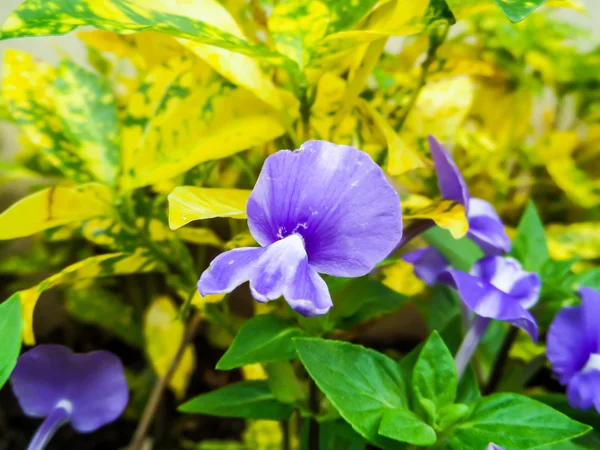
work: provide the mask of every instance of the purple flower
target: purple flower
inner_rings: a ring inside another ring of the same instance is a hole
[[[200,278],[198,288],[201,295],[227,293],[249,280],[252,295],[259,302],[274,300],[283,295],[290,306],[304,316],[324,315],[332,305],[330,294],[319,273],[342,277],[358,277],[369,273],[398,243],[402,234],[402,220],[399,196],[386,179],[381,169],[367,154],[349,146],[340,146],[324,141],[308,141],[297,151],[282,150],[268,157],[255,187],[247,203],[248,224],[251,234],[262,247],[234,249],[218,256]]]
[[[489,443],[486,449],[487,450],[504,450],[503,448],[493,443]]]
[[[423,247],[403,255],[402,259],[413,265],[413,269],[417,277],[424,281],[427,285],[432,286],[440,282],[440,275],[451,268],[451,266],[445,258],[438,250],[430,246],[428,247]]]
[[[458,291],[464,306],[475,314],[475,318],[457,353],[455,359],[458,375],[462,374],[484,334],[491,319],[505,321],[526,331],[535,342],[538,337],[538,328],[535,320],[528,310],[538,301],[541,282],[537,273],[524,272],[519,262],[512,258],[496,256],[489,256],[481,259],[474,264],[469,274],[452,268],[444,272],[439,276],[440,281],[444,282]]]
[[[29,450],[43,449],[60,425],[70,422],[73,428],[81,433],[89,433],[117,419],[122,413],[128,402],[128,389],[122,364],[116,356],[106,351],[99,351],[83,354],[75,354],[69,348],[59,345],[48,344],[37,346],[20,356],[11,377],[12,388],[22,409],[27,416],[45,419],[29,445]]]
[[[436,170],[439,188],[443,198],[458,202],[464,206],[468,218],[469,230],[467,236],[477,244],[488,255],[499,255],[509,251],[511,244],[500,218],[491,204],[481,199],[471,198],[465,182],[453,159],[448,152],[433,136],[428,136],[430,149]]]
[[[518,261],[509,257],[489,256],[481,259],[474,264],[469,274],[452,268],[441,275],[441,279],[452,287],[457,290],[463,302],[468,309],[480,317],[505,321],[526,331],[537,342],[538,332],[537,323],[528,310],[538,302],[541,282],[538,274],[524,271]]]
[[[563,308],[555,317],[549,329],[547,340],[547,355],[555,374],[562,385],[567,385],[567,395],[569,403],[572,407],[585,410],[593,406],[600,413],[600,293],[591,288],[583,287],[579,289],[583,302],[579,306]]]

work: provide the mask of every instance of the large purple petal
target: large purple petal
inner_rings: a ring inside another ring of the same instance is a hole
[[[302,238],[298,235],[294,234],[276,242],[268,246],[255,264],[250,274],[250,287],[253,297],[260,302],[265,302],[276,299],[282,296],[285,288],[294,278],[300,264],[306,265],[307,257]]]
[[[468,216],[470,204],[469,200],[470,196],[466,183],[454,161],[446,149],[431,135],[428,138],[430,150],[435,166],[439,188],[443,198],[461,203],[464,207]]]
[[[506,233],[504,225],[492,205],[484,200],[472,197],[469,201],[468,217],[469,227],[468,237],[472,239],[487,255],[498,255],[506,253],[510,250],[511,244],[509,237]]]
[[[593,406],[600,412],[600,371],[596,370],[590,370],[588,371],[583,371],[577,374],[569,381],[567,389],[567,396],[569,403],[573,408],[585,410]]]
[[[126,407],[128,400],[128,389],[122,364],[116,356],[108,352],[100,351],[84,354],[75,354],[65,346],[49,344],[37,346],[20,356],[11,378],[12,389],[26,415],[36,417],[45,417],[61,404],[69,411],[72,425],[78,432],[90,432],[118,418]]]
[[[263,253],[265,252],[265,248],[238,248],[221,254],[211,262],[210,266],[207,270],[203,272],[198,282],[198,289],[201,295],[205,296],[211,294],[229,293],[233,291],[236,287],[249,280],[251,272],[255,264]]]
[[[600,352],[600,293],[592,288],[586,287],[581,287],[579,290],[582,300],[583,314],[587,341],[592,349],[593,353],[597,353]]]
[[[471,274],[484,280],[490,283],[501,291],[509,295],[521,303],[522,306],[527,309],[531,307],[538,301],[541,284],[539,276],[535,273],[527,272],[523,270],[521,264],[513,258],[496,256],[488,256],[477,261],[473,266],[471,270]]]
[[[449,263],[439,251],[432,246],[418,249],[408,253],[401,257],[407,262],[413,264],[413,269],[416,275],[428,285],[435,285],[438,281],[440,274],[449,269],[450,267]]]
[[[294,233],[300,233],[304,238],[310,265],[317,271],[335,276],[354,277],[364,275],[372,270],[376,264],[386,257],[399,242],[402,234],[402,226],[400,202],[398,195],[386,179],[382,170],[367,154],[352,147],[335,145],[325,141],[308,141],[297,151],[280,151],[267,158],[255,187],[247,203],[248,223],[251,233],[260,244],[265,246]]]
[[[284,296],[289,305],[296,311],[306,317],[321,315],[326,314],[333,304],[331,298],[327,285],[320,275],[304,261],[302,261],[292,281],[284,290]]]
[[[490,283],[479,277],[455,270],[450,270],[443,273],[440,277],[441,280],[447,283],[458,291],[463,302],[471,311],[480,316],[505,321],[522,329],[528,333],[534,341],[537,341],[538,332],[537,323],[531,314],[523,307],[519,301],[508,294],[502,291]]]
[[[582,306],[563,308],[558,312],[550,326],[547,337],[547,356],[552,366],[554,372],[558,377],[561,384],[567,384],[576,373],[583,368],[593,350],[587,338],[585,327],[584,311]]]
[[[74,429],[82,433],[92,432],[100,427],[117,419],[123,413],[128,401],[128,388],[121,362],[114,354],[104,351],[96,351],[91,353],[81,354],[74,354],[72,364],[73,376],[70,388],[73,407],[71,422]]]

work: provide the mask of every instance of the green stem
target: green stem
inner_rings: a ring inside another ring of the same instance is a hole
[[[516,339],[519,330],[516,326],[511,326],[503,342],[495,362],[488,382],[483,391],[484,395],[488,395],[494,392],[497,388],[504,372],[505,366],[510,350]]]
[[[291,419],[287,420],[284,420],[280,422],[282,429],[282,450],[291,450],[291,437],[290,428],[291,426],[290,421]]]
[[[437,30],[433,31],[429,38],[429,45],[426,57],[421,66],[421,73],[416,87],[408,103],[402,112],[402,114],[398,120],[396,128],[397,133],[402,128],[410,112],[416,103],[421,92],[426,83],[428,74],[431,67],[437,57],[437,51],[446,39],[449,28],[449,24],[445,23],[438,36]]]
[[[310,417],[308,439],[308,448],[311,450],[319,450],[319,425],[316,418],[319,413],[319,390],[316,384],[312,378],[309,378],[309,391],[308,406],[313,416]]]

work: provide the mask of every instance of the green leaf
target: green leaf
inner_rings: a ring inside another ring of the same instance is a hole
[[[531,200],[527,206],[517,228],[517,234],[513,241],[512,246],[511,255],[521,262],[525,270],[539,272],[542,267],[549,258],[549,253],[543,225],[535,206]]]
[[[217,364],[216,368],[220,370],[229,370],[249,364],[289,360],[297,358],[295,349],[292,339],[296,337],[302,337],[306,333],[296,326],[294,321],[286,320],[274,315],[260,315],[252,318],[245,323],[238,332],[232,344]]]
[[[469,406],[462,404],[452,404],[444,407],[439,410],[439,419],[436,424],[435,429],[439,431],[443,431],[446,430],[463,419],[466,415],[467,416],[470,410]]]
[[[16,293],[0,305],[0,342],[3,342],[0,346],[0,390],[8,379],[15,366],[21,347],[21,306],[18,295]]]
[[[121,298],[110,291],[91,286],[86,281],[80,285],[76,285],[68,291],[65,306],[69,313],[82,322],[98,326],[117,336],[129,345],[141,348],[144,342],[143,338],[141,320],[136,314],[132,305],[125,303]]]
[[[467,238],[456,239],[452,238],[450,232],[439,227],[435,227],[427,231],[423,234],[423,238],[430,244],[434,246],[456,269],[468,272],[475,261],[476,261],[485,255],[477,245]]]
[[[393,312],[408,302],[410,298],[398,293],[379,282],[366,276],[360,278],[354,279],[342,284],[338,289],[332,288],[332,296],[336,305],[332,312],[332,319],[335,323],[337,329],[349,329],[354,327],[361,322],[374,316]],[[332,281],[332,284],[340,283],[339,279],[338,281]]]
[[[394,440],[411,444],[422,446],[429,446],[435,444],[436,440],[436,434],[433,428],[426,424],[416,415],[408,410],[392,410],[385,413],[378,430],[379,434]]]
[[[536,9],[546,2],[546,0],[494,0],[494,1],[512,22],[518,22],[523,20]]]
[[[57,113],[63,124],[67,136],[85,162],[88,170],[98,180],[114,186],[117,181],[120,153],[120,138],[119,121],[114,94],[110,85],[106,79],[77,65],[71,61],[66,60],[60,66],[56,80],[54,84]]]
[[[590,287],[600,291],[600,267],[596,267],[577,274],[573,280],[575,289],[582,286]]]
[[[268,376],[268,383],[271,390],[277,399],[283,403],[294,403],[304,397],[304,392],[303,392],[290,362],[286,361],[279,361],[269,363],[264,366],[266,372]]]
[[[448,438],[448,447],[454,450],[477,450],[484,449],[491,441],[500,446],[516,450],[526,450],[572,439],[590,431],[590,427],[574,421],[561,413],[543,404],[523,396],[515,394],[494,394],[480,400],[475,406],[468,419],[455,428]]]
[[[477,377],[477,376],[471,364],[466,369],[458,384],[457,395],[455,401],[469,405],[481,398]]]
[[[320,424],[319,433],[319,450],[364,450],[367,443],[362,436],[358,435],[347,422],[341,420],[330,421],[324,422]],[[302,435],[303,437],[308,435]]]
[[[294,408],[278,401],[270,390],[267,381],[261,380],[257,381],[244,381],[232,384],[211,392],[196,397],[180,406],[178,410],[185,413],[202,414],[224,417],[233,417],[251,419],[286,420],[291,414]]]
[[[361,435],[383,449],[396,449],[398,444],[393,441],[378,434],[379,425],[386,411],[406,408],[407,404],[404,383],[397,365],[393,360],[375,351],[351,343],[311,338],[296,338],[295,341],[299,357],[311,377],[344,419]]]
[[[553,393],[545,393],[538,395],[533,395],[532,398],[537,401],[541,402],[557,410],[575,420],[593,427],[600,430],[600,416],[595,409],[585,410],[575,409],[569,405],[566,395]]]
[[[442,339],[435,330],[422,349],[413,371],[412,386],[415,399],[423,408],[432,420],[436,421],[440,409],[453,403],[456,397],[458,381],[454,361],[450,352]]]

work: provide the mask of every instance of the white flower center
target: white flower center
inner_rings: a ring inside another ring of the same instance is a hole
[[[600,353],[592,353],[589,358],[582,370],[582,372],[584,372],[592,370],[596,370],[600,371]]]
[[[56,405],[55,408],[61,408],[65,410],[70,416],[72,414],[73,408],[71,401],[65,399],[61,399]]]

